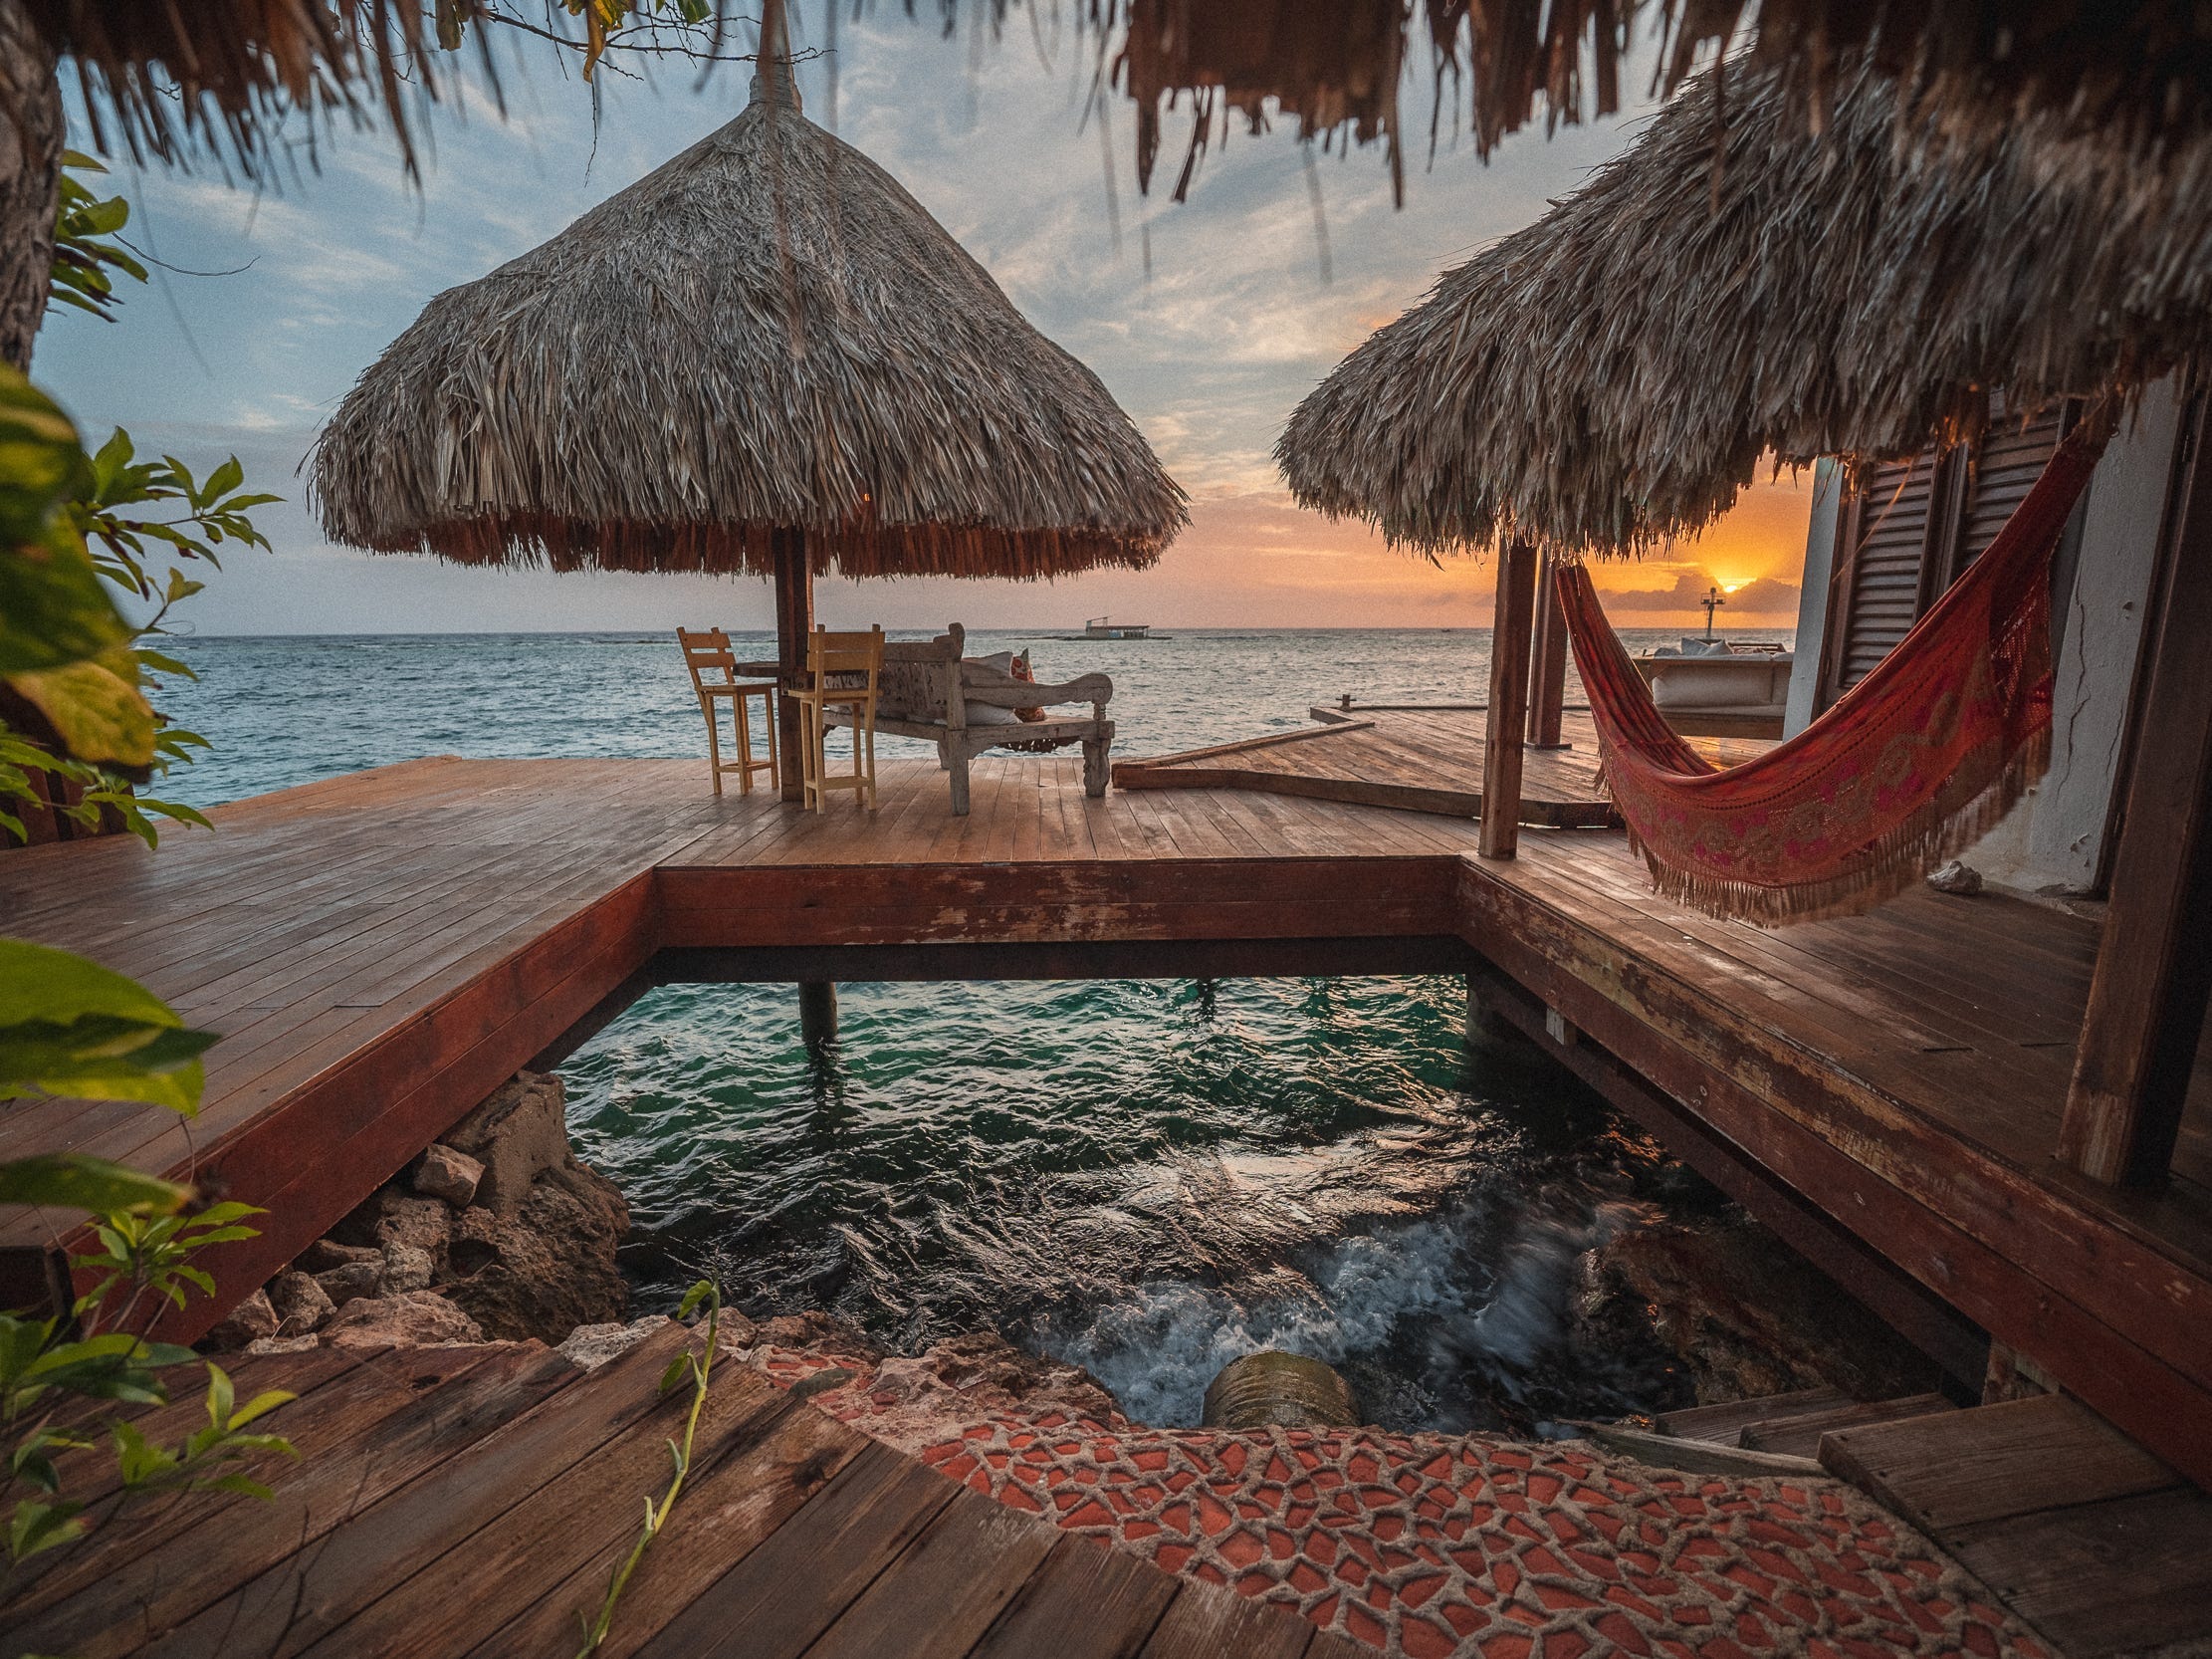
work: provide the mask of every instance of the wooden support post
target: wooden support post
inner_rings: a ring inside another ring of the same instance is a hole
[[[2168,512],[2161,606],[2144,689],[2109,900],[2060,1136],[2058,1158],[2093,1178],[2124,1186],[2158,1185],[2168,1172],[2212,989],[2212,452],[2201,398],[2185,427],[2187,450]]]
[[[1467,974],[1464,1042],[1471,1058],[1478,1062],[1533,1070],[1545,1062],[1541,1051],[1500,1006],[1499,980],[1492,969]]]
[[[801,1039],[809,1050],[836,1040],[838,1025],[836,987],[834,983],[825,981],[807,981],[799,983]]]
[[[1562,730],[1568,646],[1565,613],[1557,591],[1555,561],[1548,556],[1542,561],[1535,603],[1535,628],[1526,739],[1532,748],[1554,750],[1572,747],[1562,741]]]
[[[1485,857],[1510,858],[1516,855],[1537,559],[1532,546],[1517,542],[1500,551],[1493,626],[1478,852]]]
[[[780,797],[788,803],[802,800],[802,737],[799,705],[787,694],[801,685],[806,658],[806,640],[813,627],[812,592],[803,529],[780,529],[771,532],[780,689],[776,709]]]

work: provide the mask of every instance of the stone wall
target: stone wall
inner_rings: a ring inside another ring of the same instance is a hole
[[[620,1191],[577,1160],[566,1136],[563,1086],[557,1076],[523,1071],[215,1327],[203,1347],[257,1351],[331,1344],[427,1343],[534,1338],[557,1345],[576,1327],[618,1321],[627,1310],[628,1293],[614,1256],[630,1224]]]

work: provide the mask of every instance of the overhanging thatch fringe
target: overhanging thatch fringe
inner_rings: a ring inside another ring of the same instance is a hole
[[[2121,8],[2070,0],[1919,0],[1910,6],[1777,0],[1079,0],[1071,16],[1139,105],[1139,164],[1148,171],[1164,112],[1188,94],[1205,110],[1224,104],[1260,127],[1273,116],[1296,118],[1304,132],[1387,138],[1398,165],[1398,72],[1417,29],[1433,55],[1436,121],[1463,98],[1468,129],[1480,154],[1539,115],[1551,125],[1615,112],[1639,40],[1662,40],[1658,85],[1670,92],[1713,51],[1745,46],[1758,65],[1780,70],[1793,123],[1817,131],[1834,100],[1839,64],[1861,57],[1902,88],[1910,136],[1992,142],[2025,118],[2043,118],[2137,167],[2158,166],[2170,145],[2203,136],[2212,114],[2212,31],[2197,0],[2138,0]],[[249,168],[271,154],[270,130],[295,110],[384,111],[406,143],[408,99],[435,95],[451,69],[430,22],[468,19],[468,5],[417,0],[17,0],[59,53],[75,59],[93,118],[111,112],[132,143],[167,151],[179,136],[226,137]],[[937,0],[944,27],[1001,34],[1016,0]],[[737,4],[717,4],[714,16],[746,23]],[[822,0],[832,41],[835,7],[851,0]]]
[[[1930,869],[1970,848],[1990,831],[2046,776],[2051,756],[2051,737],[2048,725],[2039,728],[2013,756],[2000,759],[1995,742],[1972,754],[1929,802],[1868,846],[1863,863],[1833,878],[1785,887],[1723,878],[1661,861],[1630,830],[1630,844],[1645,861],[1657,893],[1708,914],[1773,927],[1865,913],[1922,881]],[[1990,766],[1998,769],[1994,780],[1978,786],[1971,780],[1987,777]]]

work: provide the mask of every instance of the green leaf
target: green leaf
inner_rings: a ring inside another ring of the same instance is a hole
[[[61,504],[83,493],[91,481],[91,469],[75,427],[67,415],[16,368],[0,364],[0,538],[11,544],[42,538]]]
[[[117,1164],[81,1154],[56,1152],[0,1163],[0,1203],[82,1210],[100,1214],[127,1210],[176,1211],[189,1199],[192,1189]]]
[[[152,993],[127,977],[68,951],[15,939],[0,938],[0,1027],[33,1020],[62,1024],[93,1016],[181,1028],[183,1019]]]
[[[78,759],[134,768],[149,766],[153,758],[154,713],[135,683],[135,665],[124,655],[104,654],[104,660],[81,660],[50,668],[4,674],[8,687],[36,707],[53,726],[67,752]]]
[[[9,1554],[12,1560],[19,1562],[79,1536],[87,1525],[79,1517],[80,1505],[64,1501],[50,1504],[26,1501],[17,1503],[11,1517],[8,1532]]]
[[[135,982],[70,952],[0,937],[0,1099],[37,1089],[80,1097],[148,1101],[189,1113],[196,1110],[202,1079],[198,1056],[215,1040],[213,1034],[189,1031],[171,1008]]]
[[[297,1394],[283,1390],[268,1390],[257,1395],[231,1416],[229,1425],[233,1430],[242,1428],[271,1411],[296,1399]],[[289,1444],[280,1442],[290,1451]],[[263,1437],[273,1441],[278,1437]]]
[[[185,1225],[189,1227],[226,1225],[249,1216],[267,1214],[262,1208],[236,1201],[225,1201],[208,1207],[187,1218]]]

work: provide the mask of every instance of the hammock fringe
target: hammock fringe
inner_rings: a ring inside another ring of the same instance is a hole
[[[1966,850],[1997,825],[2047,774],[2051,757],[2050,560],[2110,436],[2110,411],[2098,409],[2062,438],[2039,478],[1977,560],[1913,624],[1900,644],[1809,726],[1753,759],[1722,768],[1698,753],[1666,722],[1608,619],[1586,570],[1563,567],[1557,588],[1599,735],[1608,785],[1659,894],[1709,914],[1771,927],[1867,911],[1905,890],[1931,867]]]
[[[1947,788],[1868,847],[1866,863],[1843,875],[1817,882],[1782,887],[1723,878],[1660,862],[1630,829],[1630,844],[1645,862],[1657,894],[1712,915],[1764,927],[1777,927],[1864,913],[1912,887],[1931,868],[1962,853],[1991,831],[2046,775],[2052,753],[2049,727],[2037,731],[2020,751],[1999,765],[1995,779],[1977,790],[1969,781]],[[1980,764],[1962,768],[1959,778],[1984,775]]]

